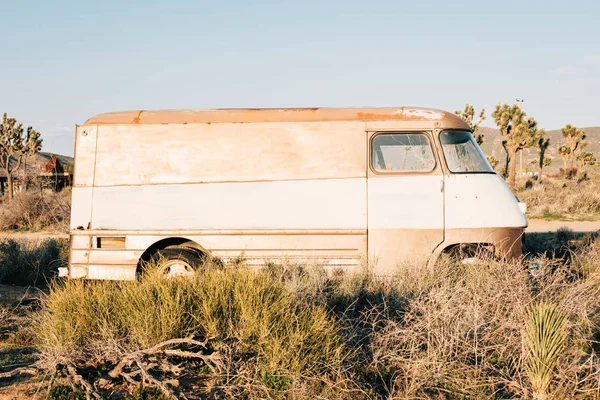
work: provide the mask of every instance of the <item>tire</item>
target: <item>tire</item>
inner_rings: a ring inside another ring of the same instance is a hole
[[[168,277],[192,276],[203,264],[204,256],[199,250],[189,247],[172,246],[158,251],[150,258],[150,264],[154,265]]]

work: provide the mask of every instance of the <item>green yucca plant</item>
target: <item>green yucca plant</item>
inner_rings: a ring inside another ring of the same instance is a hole
[[[567,337],[567,315],[554,304],[546,303],[541,303],[532,307],[529,312],[524,334],[525,343],[527,350],[525,362],[525,368],[533,389],[533,397],[539,399],[546,399],[548,387],[552,379],[554,369],[556,366],[558,358],[565,348]]]

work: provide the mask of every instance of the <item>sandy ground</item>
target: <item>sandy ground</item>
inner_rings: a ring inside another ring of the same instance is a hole
[[[58,232],[41,231],[37,232],[0,232],[0,240],[5,238],[9,239],[22,240],[33,240],[38,241],[46,239],[68,239],[69,237],[68,233]]]
[[[537,220],[529,219],[529,226],[526,231],[527,233],[544,232],[554,232],[561,228],[567,228],[574,232],[595,232],[600,230],[600,221],[553,221]]]

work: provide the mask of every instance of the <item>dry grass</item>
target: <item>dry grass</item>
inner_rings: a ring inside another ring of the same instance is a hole
[[[467,266],[444,260],[433,269],[403,265],[392,280],[372,278],[367,269],[351,274],[328,274],[317,266],[273,265],[258,274],[239,267],[210,268],[191,279],[167,280],[153,273],[136,282],[100,282],[78,281],[57,282],[34,316],[37,345],[41,352],[40,365],[50,372],[60,365],[74,366],[82,377],[95,384],[99,392],[143,397],[145,389],[121,380],[107,379],[108,372],[126,356],[170,339],[194,337],[205,346],[177,345],[169,347],[172,355],[180,351],[197,352],[210,361],[184,359],[171,356],[140,357],[140,361],[151,368],[149,373],[169,385],[177,379],[179,386],[168,386],[174,392],[226,398],[411,398],[461,399],[470,398],[598,398],[600,394],[599,326],[600,294],[600,242],[586,237],[568,248],[569,257],[547,258],[552,251],[539,251],[543,260],[539,268],[530,272],[527,261],[510,263],[488,260]],[[542,325],[532,323],[531,310],[543,303],[565,318],[558,333],[566,338],[552,353],[552,364],[541,380],[535,378],[531,355],[544,347],[529,340],[526,331],[533,338]],[[569,243],[566,232],[550,244]],[[158,365],[178,366],[181,370],[161,371]],[[69,391],[68,387],[58,386],[54,392]],[[131,364],[124,371],[135,373]]]
[[[0,204],[0,230],[25,230],[29,231],[52,230],[63,232],[68,232],[68,227],[70,212],[71,192],[71,188],[67,188],[58,193],[46,190],[42,191],[32,191],[17,193],[11,201],[7,197],[3,198]]]
[[[68,244],[66,240],[47,239],[40,242],[34,241],[6,239],[0,239],[0,284],[7,284],[24,286],[37,285],[45,285],[56,273],[58,267],[66,265],[68,248]]]
[[[296,396],[305,392],[325,394],[329,397],[349,387],[341,365],[349,353],[342,342],[337,324],[323,306],[298,300],[267,274],[256,274],[243,268],[205,271],[190,279],[167,279],[153,272],[138,282],[97,282],[69,281],[53,287],[49,296],[45,298],[37,329],[44,363],[51,369],[58,365],[113,366],[128,354],[154,346],[168,339],[193,337],[206,342],[206,350],[224,360],[224,369],[215,372],[206,364],[185,364],[192,369],[185,374],[185,379],[202,382],[227,396],[269,397],[278,393]]]
[[[574,220],[579,221],[600,219],[600,188],[597,175],[589,179],[579,181],[554,178],[545,178],[544,182],[540,184],[532,181],[527,185],[524,181],[515,192],[521,201],[526,202],[528,209],[527,214],[529,218],[553,220]]]

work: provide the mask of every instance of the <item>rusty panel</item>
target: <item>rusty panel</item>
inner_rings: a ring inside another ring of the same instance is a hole
[[[378,275],[393,275],[396,271],[397,265],[405,263],[417,266],[425,266],[432,254],[443,238],[443,229],[369,229],[369,260],[372,264],[374,273]]]
[[[176,125],[118,125],[101,127],[98,139],[95,183],[97,186],[248,181],[360,177],[365,175],[365,154],[366,149],[364,123],[358,122],[337,122],[330,123],[214,124]]]
[[[87,186],[91,186],[94,180],[95,158],[96,154],[97,134],[98,131],[97,126],[91,125],[79,126],[76,128],[75,149],[75,156],[74,161],[75,165],[74,172],[73,185],[76,187]]]
[[[497,255],[503,258],[513,259],[522,256],[522,236],[524,232],[524,228],[466,228],[462,229],[447,229],[445,239],[440,248],[443,249],[454,244],[465,243],[482,243],[494,245]]]
[[[151,111],[141,110],[102,114],[90,118],[85,124],[182,124],[205,123],[222,123],[235,122],[240,123],[263,122],[303,122],[326,121],[375,121],[386,120],[409,121],[436,121],[443,122],[447,121],[455,125],[461,119],[452,113],[434,109],[415,107],[388,107],[382,108],[366,107],[364,108],[310,108],[266,109],[231,109],[209,110],[163,110]],[[463,121],[462,125],[466,126]]]

